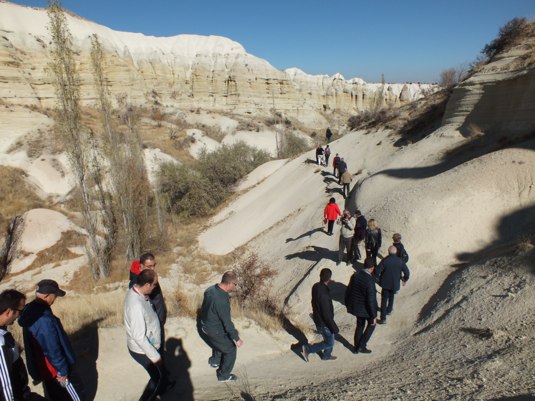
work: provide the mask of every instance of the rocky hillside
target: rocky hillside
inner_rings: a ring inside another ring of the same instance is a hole
[[[397,106],[421,97],[435,88],[431,84],[369,84],[359,79],[345,80],[341,75],[329,76],[310,76],[296,69],[281,72],[264,60],[247,53],[241,45],[227,38],[212,36],[180,35],[172,37],[151,37],[136,33],[119,32],[74,16],[68,16],[68,22],[79,57],[83,100],[90,103],[95,99],[89,52],[91,34],[98,34],[109,59],[108,72],[112,93],[127,93],[133,102],[145,105],[162,105],[188,109],[201,107],[205,110],[227,110],[242,113],[252,113],[276,109],[297,117],[300,113],[341,111],[346,114],[383,106]],[[48,22],[46,11],[0,2],[0,98],[9,103],[50,107],[54,106],[54,92],[50,77],[46,72],[50,42],[47,26]]]

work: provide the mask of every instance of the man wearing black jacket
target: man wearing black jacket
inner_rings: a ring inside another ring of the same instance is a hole
[[[323,341],[316,344],[305,344],[302,348],[303,356],[306,362],[308,362],[308,357],[310,353],[317,353],[322,351],[321,360],[334,360],[338,358],[331,354],[334,346],[335,336],[339,331],[338,327],[334,319],[334,311],[330,291],[327,285],[331,282],[332,272],[329,268],[325,268],[320,271],[320,281],[312,286],[312,299],[313,319],[318,331],[323,337]]]
[[[393,245],[388,248],[389,255],[381,261],[377,268],[376,274],[379,279],[379,284],[382,288],[381,295],[381,318],[377,323],[382,324],[386,324],[386,316],[392,313],[394,302],[394,296],[400,288],[400,281],[404,287],[409,279],[410,275],[408,267],[399,256],[397,256],[398,249]]]
[[[377,320],[376,319],[378,306],[376,296],[376,290],[375,281],[372,275],[375,268],[375,262],[373,258],[367,258],[364,263],[364,268],[357,273],[354,273],[346,290],[345,301],[348,312],[357,317],[357,323],[354,338],[355,353],[372,353],[367,347],[367,344],[375,329]]]

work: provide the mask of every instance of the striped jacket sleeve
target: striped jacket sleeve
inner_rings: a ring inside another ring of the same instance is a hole
[[[5,346],[5,340],[4,336],[5,332],[0,332],[0,381],[2,385],[2,389],[0,393],[0,401],[13,401],[14,399],[13,392],[10,375],[9,371],[10,371],[8,363],[9,357],[9,352]]]

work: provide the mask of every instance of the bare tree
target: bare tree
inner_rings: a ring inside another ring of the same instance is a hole
[[[458,82],[458,74],[455,68],[451,68],[441,71],[439,84],[443,87],[449,88],[455,86]]]
[[[91,141],[88,131],[83,127],[81,119],[79,84],[79,78],[75,63],[72,36],[67,25],[67,21],[59,0],[50,0],[48,10],[49,26],[52,42],[50,69],[53,75],[58,105],[58,113],[56,113],[56,122],[79,190],[83,220],[89,239],[87,253],[92,274],[95,279],[108,276],[110,269],[110,245],[105,243],[108,239],[106,235],[99,239],[99,211],[96,207],[100,198],[104,195],[102,186],[97,183],[97,196],[91,185],[94,180],[100,181],[100,169],[95,166],[98,159],[92,150]]]
[[[121,120],[126,127],[126,132],[122,133],[113,118],[113,110],[105,72],[106,59],[97,35],[92,35],[91,40],[92,44],[91,54],[93,73],[98,94],[99,106],[104,134],[104,152],[110,165],[109,173],[113,194],[124,230],[125,248],[125,255],[127,259],[132,259],[138,256],[144,244],[145,235],[151,235],[146,232],[149,228],[146,223],[150,214],[149,207],[151,195],[151,191],[145,166],[141,140],[137,127],[138,116],[134,107],[129,104],[125,95],[118,98]]]

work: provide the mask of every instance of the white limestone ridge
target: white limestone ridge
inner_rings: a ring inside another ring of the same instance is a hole
[[[67,13],[68,24],[76,49],[80,54],[78,58],[82,87],[82,101],[93,101],[95,97],[92,79],[89,55],[91,35],[96,34],[108,55],[107,73],[113,93],[127,93],[134,102],[143,103],[147,101],[170,106],[188,106],[239,111],[254,111],[275,109],[292,111],[301,110],[337,110],[352,113],[367,109],[370,101],[377,107],[377,95],[384,106],[395,106],[418,98],[435,87],[427,84],[368,84],[358,77],[346,81],[342,75],[309,75],[295,68],[280,72],[267,61],[247,53],[241,44],[221,36],[181,35],[169,37],[146,36],[140,33],[120,32]],[[46,10],[0,2],[0,96],[13,103],[51,105],[55,97],[50,77],[44,72],[49,59],[50,35],[47,28],[49,22]]]

